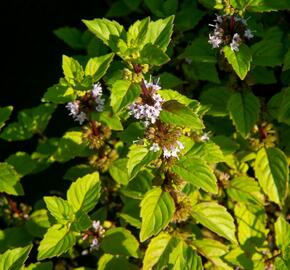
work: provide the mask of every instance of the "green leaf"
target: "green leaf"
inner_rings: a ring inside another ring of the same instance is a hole
[[[76,213],[80,208],[83,212],[87,213],[93,209],[97,203],[100,196],[101,186],[101,185],[98,172],[94,172],[96,173],[89,174],[81,178],[77,179],[77,181],[72,184],[67,192],[67,199],[69,203],[70,203]]]
[[[135,100],[139,95],[141,90],[139,85],[135,84],[133,84],[129,81],[121,80],[117,80],[113,85],[111,94],[110,99],[111,97],[111,103],[110,103],[115,113],[126,107],[130,104],[134,102]]]
[[[156,187],[146,193],[141,203],[141,213],[140,213],[142,220],[140,235],[140,241],[143,242],[152,236],[158,233],[168,225],[172,218],[175,211],[175,206],[174,201],[168,192],[162,191],[160,187]]]
[[[82,232],[85,230],[86,230],[92,226],[92,221],[89,216],[89,215],[82,211],[83,210],[79,210],[75,213],[74,220],[71,225],[72,230],[76,231],[77,232]]]
[[[277,148],[262,148],[258,151],[257,155],[254,168],[255,170],[255,174],[259,181],[259,183],[263,190],[270,200],[282,206],[285,198],[287,194],[288,187],[289,173],[287,158],[281,150]]]
[[[23,266],[28,257],[29,254],[32,248],[32,245],[28,245],[30,246],[16,248],[11,250],[10,249],[8,250],[4,253],[0,255],[0,269],[3,270],[17,270],[22,269]]]
[[[204,226],[221,236],[229,240],[234,243],[236,243],[235,231],[235,227],[234,220],[231,215],[227,212],[226,208],[214,202],[203,202],[205,203],[200,203],[193,206],[192,213],[193,218],[195,219]]]
[[[274,225],[275,231],[275,238],[277,247],[285,254],[286,253],[286,249],[289,248],[290,244],[290,226],[283,216],[279,216],[277,220]]]
[[[161,269],[165,266],[166,262],[166,258],[169,259],[169,255],[172,250],[176,244],[177,240],[167,233],[163,232],[160,233],[160,234],[155,237],[151,240],[145,253],[145,255],[143,261],[143,270],[152,270],[155,265],[156,265],[155,269]]]
[[[216,194],[218,190],[217,185],[217,181],[215,176],[210,168],[204,161],[200,159],[190,155],[189,157],[185,156],[180,159],[173,167],[172,170],[183,179],[191,184],[208,192]]]
[[[90,173],[93,173],[95,170],[96,169],[88,165],[84,164],[79,164],[77,165],[72,167],[67,170],[64,176],[65,181],[66,180],[75,181],[77,178],[82,177]]]
[[[42,260],[48,258],[57,257],[66,252],[75,244],[76,240],[74,234],[66,227],[60,224],[56,224],[51,227],[48,230],[43,239],[40,243],[38,250],[38,260]]]
[[[227,44],[223,49],[225,56],[228,61],[232,66],[234,70],[241,80],[244,80],[247,74],[250,69],[250,65],[252,60],[252,54],[250,48],[248,47],[244,44],[243,44],[239,46],[239,51],[232,51],[231,47]]]
[[[254,252],[257,246],[263,246],[265,240],[269,230],[266,229],[266,223],[267,217],[265,211],[262,207],[253,204],[249,205],[241,203],[237,203],[234,210],[235,212],[236,218],[238,225],[238,237],[240,244],[245,246],[245,247],[249,253]]]
[[[65,55],[63,55],[62,61],[62,65],[63,71],[65,78],[69,83],[74,84],[77,82],[81,82],[84,76],[84,72],[82,67],[77,60],[74,59]]]
[[[251,92],[243,92],[241,93],[234,93],[231,97],[228,102],[228,109],[230,113],[230,116],[237,130],[243,137],[247,137],[249,133],[257,121],[259,116],[260,108],[260,102],[258,98]]]
[[[176,13],[178,5],[178,1],[176,0],[165,0],[167,1],[159,0],[146,0],[144,1],[147,7],[149,8],[152,13],[158,17],[164,17]]]
[[[52,216],[56,219],[58,223],[62,224],[66,224],[69,222],[73,221],[74,217],[74,213],[72,208],[67,201],[66,201],[61,198],[54,196],[49,197],[45,196],[44,198],[47,208]]]
[[[214,163],[218,163],[224,161],[224,156],[219,146],[213,142],[211,141],[207,141],[209,142],[198,143],[194,143],[193,147],[188,151],[186,155],[188,159],[191,155],[194,158],[198,157],[210,164]]]
[[[105,55],[93,58],[90,58],[86,66],[85,70],[85,74],[86,76],[90,76],[93,78],[93,82],[98,82],[106,73],[113,59],[114,55],[114,53],[110,53]]]
[[[160,119],[164,122],[170,124],[187,127],[192,129],[195,130],[199,130],[203,128],[204,127],[202,122],[196,114],[190,109],[184,105],[174,100],[172,100],[164,103],[162,107],[162,110],[160,114]]]
[[[163,50],[156,46],[150,43],[149,43],[144,46],[140,53],[140,57],[138,60],[139,63],[160,66],[168,62],[170,59],[168,56]]]
[[[19,181],[20,177],[15,170],[14,167],[7,163],[0,163],[0,192],[4,192],[8,194],[15,195],[24,195],[24,192],[22,187]]]
[[[102,240],[101,244],[101,248],[102,248],[104,252],[116,255],[133,256],[131,257],[138,258],[139,256],[139,244],[135,237],[131,234],[131,232],[123,228],[113,228],[109,230],[108,230]]]
[[[23,110],[18,113],[18,122],[10,123],[3,131],[0,137],[5,140],[10,141],[21,140],[25,140],[31,138],[33,134],[42,133],[45,129],[56,107],[54,104],[50,104],[46,103],[30,109]]]
[[[5,107],[0,107],[0,131],[1,129],[1,128],[5,126],[5,123],[9,118],[12,112],[13,108],[13,106],[7,106]]]
[[[185,83],[185,82],[173,74],[166,72],[164,72],[159,75],[160,81],[160,83],[164,89],[168,89],[177,87]],[[158,92],[159,94],[161,93],[159,92]]]
[[[128,159],[124,158],[123,158],[115,160],[109,167],[109,172],[111,176],[116,182],[121,184],[126,186],[129,181],[129,176],[127,170],[124,170],[127,166]]]
[[[125,28],[115,21],[111,21],[107,19],[103,18],[104,19],[84,20],[83,21],[84,23],[88,28],[96,37],[100,39],[107,45],[115,52],[119,52],[118,51],[117,43],[119,39],[125,39],[126,34],[124,30],[124,29]]]
[[[169,259],[169,268],[167,269],[176,270],[184,269],[199,270],[203,270],[202,261],[201,259],[192,248],[186,245],[184,241],[180,241],[176,247],[174,248],[170,254]]]
[[[85,156],[89,155],[90,152],[87,145],[83,143],[82,134],[84,134],[80,131],[69,131],[64,134],[64,135],[59,141],[57,145],[57,148],[51,159],[53,161],[65,162],[77,156]]]
[[[148,17],[144,19],[140,21],[141,20],[137,20],[134,24],[129,27],[127,34],[127,43],[129,47],[129,48],[137,46],[142,47],[143,44],[146,37],[150,19],[149,17]]]
[[[128,160],[127,164],[128,172],[130,179],[131,179],[136,176],[139,171],[140,171],[147,165],[154,160],[156,160],[160,155],[160,151],[156,152],[151,151],[146,147],[142,145],[138,145],[134,144],[130,148],[128,155]]]
[[[267,39],[263,39],[263,40],[254,44],[251,48],[253,55],[253,60],[252,64],[254,65],[261,66],[268,66],[272,67],[280,65],[282,65],[283,61],[283,47],[282,43],[274,40]]]
[[[161,49],[161,50],[165,52],[169,43],[171,39],[171,36],[173,32],[173,24],[174,16],[171,16],[164,19],[160,19],[156,21],[152,21],[149,23],[148,30],[144,43],[145,44],[150,43]]]
[[[235,201],[247,203],[262,204],[263,202],[263,197],[261,193],[260,192],[260,188],[258,184],[254,179],[247,176],[242,176],[234,178],[230,181],[229,186],[227,190],[228,195]]]
[[[33,172],[37,165],[37,161],[32,159],[30,155],[24,152],[17,152],[14,154],[9,156],[6,160],[6,162],[12,165],[16,171],[21,177],[31,173]]]
[[[290,47],[285,55],[283,65],[283,71],[289,70],[290,68]]]
[[[290,5],[289,0],[271,1],[273,0],[252,0],[250,1],[246,0],[234,0],[230,3],[235,7],[243,10],[247,10],[251,12],[267,12],[281,10],[285,9],[289,9]]]
[[[193,239],[192,244],[198,251],[200,253],[207,258],[211,259],[212,258],[216,257],[220,257],[224,255],[228,252],[229,247],[216,240],[212,239],[202,238],[204,239],[200,239],[194,240]]]
[[[202,91],[200,98],[200,100],[203,105],[207,105],[211,107],[207,113],[207,114],[219,117],[227,116],[228,115],[228,111],[225,105],[226,103],[227,105],[229,98],[230,100],[231,93],[228,87],[220,86],[219,87],[215,87],[209,88],[204,91]]]
[[[114,269],[131,270],[138,270],[137,266],[133,265],[134,264],[129,263],[128,259],[122,256],[116,256],[109,254],[105,254],[99,259],[98,263],[98,267],[97,270],[110,270]]]
[[[26,266],[25,270],[53,270],[53,263],[50,261],[46,262],[40,263],[36,263],[30,264],[27,268]]]
[[[177,58],[185,59],[196,62],[215,63],[217,62],[217,58],[214,51],[211,47],[210,45],[205,38],[195,38],[190,45],[185,48],[184,52]]]
[[[199,105],[198,101],[191,99],[181,94],[177,91],[169,89],[160,89],[162,90],[158,90],[158,94],[160,94],[162,98],[166,101],[175,100],[180,103],[187,106],[191,107],[195,106],[199,107]]]
[[[43,102],[51,102],[57,104],[63,104],[72,101],[76,98],[73,88],[67,86],[67,85],[56,84],[51,87],[48,88],[42,99]]]
[[[48,214],[48,211],[45,209],[35,210],[32,214],[31,213],[28,220],[26,221],[25,226],[26,230],[33,236],[35,237],[42,238],[45,233],[47,230],[51,225]]]
[[[79,29],[72,27],[62,27],[53,31],[53,32],[58,38],[62,40],[69,46],[73,49],[84,49],[85,47],[83,43],[82,38],[83,34],[82,33]]]

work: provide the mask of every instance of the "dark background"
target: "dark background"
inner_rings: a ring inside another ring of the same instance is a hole
[[[0,106],[11,105],[15,106],[15,111],[26,108],[38,105],[41,98],[47,88],[57,82],[61,74],[61,55],[74,53],[66,45],[53,34],[53,30],[63,26],[73,26],[84,30],[85,28],[80,19],[90,19],[104,16],[108,8],[108,1],[98,0],[84,0],[78,1],[70,0],[10,0],[8,1],[1,1],[1,27],[2,31],[1,36],[1,41],[2,61]]]
[[[99,0],[84,0],[78,1],[70,0],[10,0],[1,2],[1,54],[2,61],[0,102],[0,106],[13,105],[14,109],[11,117],[12,121],[16,119],[18,111],[38,105],[47,88],[58,82],[62,75],[61,60],[63,54],[72,55],[76,53],[54,35],[53,30],[65,26],[77,27],[82,30],[86,29],[80,19],[91,19],[105,16],[109,6],[109,1]],[[62,179],[63,175],[72,164],[69,162],[65,164],[55,163],[48,169],[39,174],[26,176],[21,181],[26,194],[20,200],[32,204],[46,194],[64,192],[71,183]],[[20,151],[31,153],[36,149],[38,139],[35,135],[32,139],[24,141],[8,142],[0,139],[0,163],[13,153]],[[63,117],[67,113],[63,105],[58,107],[45,133],[50,137],[60,137],[73,123],[69,117]]]

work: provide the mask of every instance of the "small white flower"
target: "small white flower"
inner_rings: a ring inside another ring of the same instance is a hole
[[[66,106],[66,108],[70,111],[69,115],[71,115],[74,120],[74,121],[78,121],[81,126],[86,119],[87,121],[87,117],[85,113],[81,111],[80,110],[78,102],[74,101],[75,102],[69,102]]]
[[[200,140],[204,142],[209,140],[211,138],[209,136],[210,132],[206,132],[204,133],[200,136]]]
[[[232,43],[231,41],[230,46],[232,50],[233,51],[239,51],[239,47],[242,40],[241,39],[238,33],[235,33],[232,39]]]
[[[97,83],[93,85],[93,88],[91,92],[93,97],[96,98],[101,96],[102,94],[102,88],[100,83]]]
[[[80,124],[81,126],[83,124],[86,119],[87,121],[87,117],[85,113],[81,111],[82,112],[78,112],[80,113],[76,115],[74,119],[76,120],[74,121],[78,121]]]
[[[96,231],[100,229],[101,226],[100,221],[96,221],[94,220],[92,224],[92,227],[95,229],[93,230],[97,230]]]
[[[99,247],[99,242],[97,238],[95,236],[95,239],[94,237],[90,246],[91,250],[97,250]]]
[[[159,84],[159,77],[156,82],[153,82],[151,77],[150,76],[150,80],[148,83],[145,79],[144,81],[146,88],[151,89],[153,93],[154,92],[155,92],[161,89],[161,86]]]
[[[245,38],[250,39],[254,37],[254,35],[253,35],[251,30],[250,29],[246,29],[244,33]]]
[[[163,155],[166,159],[167,158],[171,157],[171,151],[170,151],[165,147],[163,147]]]
[[[176,142],[180,150],[184,149],[185,147],[183,143],[179,141]]]
[[[217,35],[214,34],[214,35],[209,34],[209,39],[208,43],[210,43],[211,44],[213,48],[218,48],[223,42],[221,38]]]
[[[157,143],[153,143],[151,147],[150,146],[150,151],[157,152],[161,149],[160,148],[158,144]]]

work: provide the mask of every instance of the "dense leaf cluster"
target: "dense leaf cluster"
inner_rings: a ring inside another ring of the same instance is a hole
[[[220,0],[178,1],[147,0],[143,1],[119,0],[113,2],[104,19],[82,20],[88,30],[84,31],[68,27],[57,29],[55,34],[78,53],[73,56],[62,56],[63,77],[46,91],[39,106],[17,112],[16,120],[8,121],[13,109],[9,106],[0,108],[0,139],[7,141],[21,141],[37,138],[38,145],[32,153],[21,151],[14,153],[0,163],[0,259],[0,269],[96,269],[100,270],[153,269],[197,270],[204,269],[286,270],[290,268],[289,184],[290,136],[290,41],[288,32],[290,0]],[[69,190],[48,191],[42,200],[29,205],[20,201],[25,192],[20,180],[27,175],[43,173],[56,164],[67,164],[69,168],[62,178],[71,182]],[[60,137],[47,137],[47,127],[57,107],[67,108],[63,118],[71,118],[71,127]],[[142,19],[128,23],[128,14],[133,16],[141,14]],[[209,25],[216,15],[215,38]],[[144,16],[150,11],[154,19]],[[121,23],[109,19],[119,17]],[[271,88],[278,90],[266,93]]]

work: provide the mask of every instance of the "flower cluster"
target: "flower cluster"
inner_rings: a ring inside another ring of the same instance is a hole
[[[102,88],[100,83],[98,83],[93,85],[93,89],[88,93],[84,95],[81,99],[73,101],[74,102],[69,102],[66,106],[70,113],[69,113],[75,121],[79,122],[80,126],[81,125],[88,119],[87,114],[89,112],[95,110],[99,112],[103,111],[104,107],[104,102],[105,100],[101,98],[102,96]]]
[[[214,25],[210,24],[210,26],[214,27],[214,30],[212,34],[209,34],[209,42],[213,48],[219,48],[222,44],[226,45],[230,45],[232,51],[239,51],[239,47],[244,40],[253,38],[253,35],[250,29],[247,28],[247,20],[244,19],[237,16],[231,16],[227,15],[223,16],[219,15],[216,15],[216,19],[214,20],[215,24]]]
[[[84,231],[83,238],[81,239],[85,240],[89,239],[90,243],[90,252],[91,252],[98,249],[100,245],[100,239],[103,238],[104,234],[105,234],[105,230],[102,226],[100,222],[101,221],[96,221],[94,220],[92,224],[92,225],[91,229],[90,229],[85,232]],[[89,252],[86,250],[84,250],[83,255],[87,254]]]
[[[184,150],[184,144],[182,142],[178,141],[177,140],[175,145],[171,145],[169,149],[165,147],[163,147],[163,154],[164,158],[167,158],[174,157],[178,158],[178,155],[183,148]]]
[[[129,114],[134,116],[133,117],[137,119],[143,120],[146,127],[152,124],[156,123],[156,122],[159,117],[162,107],[163,100],[160,95],[156,93],[161,88],[157,81],[156,83],[144,81],[144,84],[147,90],[148,90],[148,94],[145,96],[141,96],[141,99],[135,102],[129,106]]]

